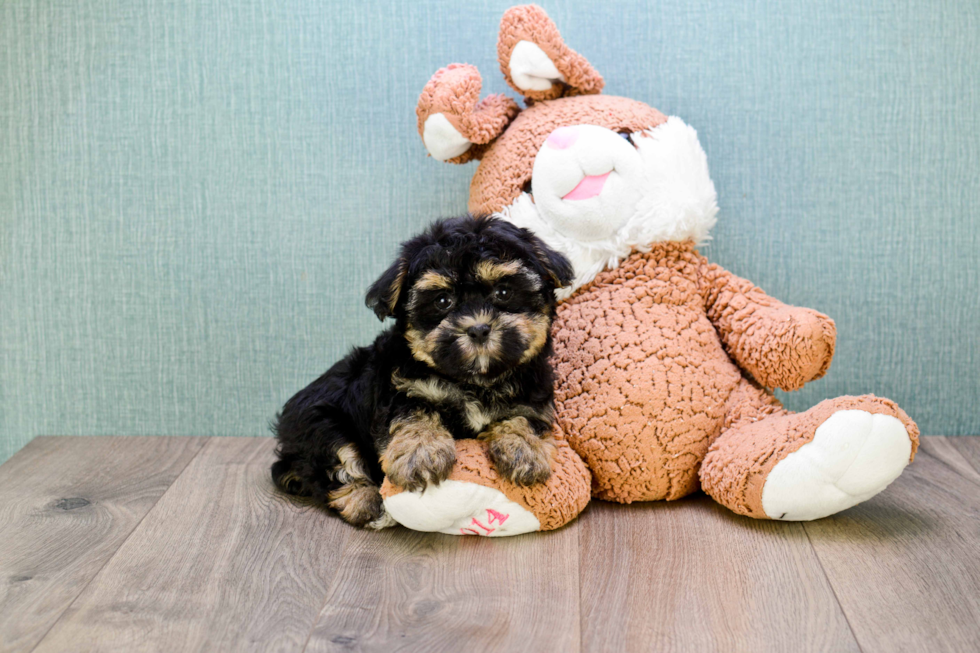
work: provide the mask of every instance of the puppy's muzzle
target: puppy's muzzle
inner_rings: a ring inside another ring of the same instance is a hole
[[[476,344],[481,345],[486,343],[491,333],[492,329],[491,325],[486,323],[481,323],[470,326],[466,330],[466,335]]]

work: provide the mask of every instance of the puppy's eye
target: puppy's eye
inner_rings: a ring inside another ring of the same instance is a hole
[[[505,301],[511,297],[511,292],[509,288],[505,287],[499,287],[494,290],[494,298],[499,301]]]
[[[632,137],[632,133],[628,130],[624,130],[617,133],[632,145],[635,147],[636,145]]]
[[[528,179],[524,184],[522,188],[522,192],[532,195],[533,193],[532,180]]]
[[[441,294],[436,298],[434,303],[437,309],[444,311],[448,311],[452,307],[454,303],[453,299],[450,295],[446,294]]]

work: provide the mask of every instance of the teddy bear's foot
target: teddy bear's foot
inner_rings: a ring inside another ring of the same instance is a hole
[[[779,462],[768,475],[762,493],[762,508],[771,519],[791,521],[807,521],[831,515],[869,499],[883,490],[898,477],[910,461],[912,444],[906,428],[898,418],[883,414],[874,414],[861,410],[843,410],[835,413],[816,430],[813,440]]]
[[[545,482],[523,487],[502,478],[491,461],[488,442],[474,439],[458,440],[456,462],[449,479],[420,491],[408,491],[386,478],[381,488],[385,509],[392,519],[413,530],[460,535],[507,536],[542,530],[554,530],[574,519],[585,507],[590,497],[591,475],[583,462],[562,437],[556,424],[554,445],[555,451],[553,472]]]
[[[758,518],[791,521],[807,521],[829,516],[873,497],[895,480],[912,459],[918,440],[918,428],[899,407],[889,400],[872,396],[829,399],[803,413],[774,415],[755,422],[735,426],[721,435],[709,451],[701,468],[702,487],[716,500],[738,513]]]
[[[449,479],[436,486],[430,486],[420,492],[400,492],[385,499],[386,512],[396,521],[413,530],[459,535],[475,535],[495,537],[515,535],[540,530],[540,523],[536,516],[519,504],[509,499],[499,490],[475,483]]]

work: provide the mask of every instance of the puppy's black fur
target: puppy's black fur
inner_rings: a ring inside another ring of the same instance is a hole
[[[400,257],[369,289],[366,302],[379,318],[394,317],[396,322],[367,347],[358,347],[286,403],[273,427],[279,442],[271,476],[285,492],[307,496],[336,510],[353,525],[380,527],[388,525],[378,488],[384,476],[406,489],[415,490],[446,479],[455,461],[455,439],[478,437],[487,441],[492,459],[501,475],[523,486],[548,479],[554,446],[548,437],[553,414],[550,326],[555,304],[555,289],[568,284],[573,276],[569,262],[528,231],[494,218],[465,216],[436,222],[425,233],[402,244]]]

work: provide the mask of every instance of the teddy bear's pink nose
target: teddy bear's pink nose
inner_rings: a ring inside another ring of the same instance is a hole
[[[565,149],[574,144],[578,137],[578,130],[574,127],[561,127],[554,130],[549,136],[546,142],[548,146],[557,149]]]

